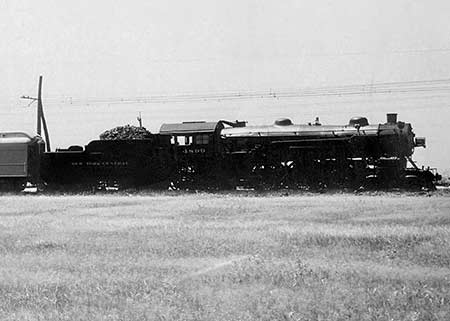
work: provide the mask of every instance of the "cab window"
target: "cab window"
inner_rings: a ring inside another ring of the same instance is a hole
[[[177,144],[181,146],[189,145],[193,143],[193,137],[191,136],[180,136],[176,138]]]
[[[209,144],[209,135],[205,134],[201,135],[199,135],[195,136],[195,143],[198,145],[205,145]]]

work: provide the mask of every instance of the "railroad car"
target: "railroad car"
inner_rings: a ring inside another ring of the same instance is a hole
[[[38,184],[40,177],[41,156],[44,152],[44,141],[38,136],[32,137],[25,133],[21,132],[5,132],[0,134],[0,188],[4,190],[11,190],[16,191],[21,190],[29,183],[34,185]]]

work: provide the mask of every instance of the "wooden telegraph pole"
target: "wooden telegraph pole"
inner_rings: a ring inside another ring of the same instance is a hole
[[[42,76],[40,76],[39,79],[38,91],[37,106],[37,135],[41,136],[41,120],[42,102]]]
[[[41,124],[42,124],[44,131],[45,138],[46,144],[46,148],[47,152],[51,151],[49,135],[45,117],[43,110],[42,99],[42,76],[40,76],[39,79],[38,91],[37,106],[37,134],[41,136]]]

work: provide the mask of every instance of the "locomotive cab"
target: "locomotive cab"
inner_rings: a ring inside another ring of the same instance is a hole
[[[196,121],[166,124],[162,124],[160,130],[160,134],[170,135],[177,160],[177,169],[173,176],[172,181],[175,188],[210,188],[223,187],[224,180],[223,179],[225,170],[222,158],[223,154],[222,151],[223,147],[221,141],[220,135],[221,131],[225,126],[240,127],[244,127],[246,122],[230,122],[221,120],[216,122]]]
[[[214,152],[215,141],[217,132],[223,128],[223,124],[219,122],[191,121],[193,122],[187,122],[168,124],[163,124],[160,129],[160,134],[170,135],[172,144],[176,147],[178,151],[184,154],[209,154]]]

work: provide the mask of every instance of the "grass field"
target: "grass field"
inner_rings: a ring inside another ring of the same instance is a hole
[[[450,196],[389,194],[376,196],[344,194],[334,195],[303,195],[279,196],[191,194],[187,195],[122,195],[64,196],[0,196],[0,320],[450,320]]]

